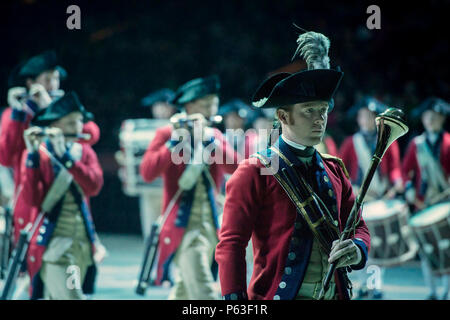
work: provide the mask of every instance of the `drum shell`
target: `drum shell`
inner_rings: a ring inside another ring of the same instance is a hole
[[[144,182],[140,173],[139,167],[143,157],[150,143],[153,139],[157,129],[170,123],[168,120],[156,119],[128,119],[123,122],[119,136],[121,150],[123,159],[119,173],[123,188],[124,193],[130,196],[139,196],[143,193],[153,192],[157,189],[162,189],[162,178],[156,178],[153,182],[149,183]]]
[[[405,203],[398,211],[387,217],[371,218],[363,217],[371,235],[371,249],[369,253],[369,257],[372,264],[386,267],[390,267],[402,264],[414,258],[418,251],[418,244],[413,235],[410,226],[408,225],[409,213],[408,207]]]
[[[435,221],[431,224],[420,226],[410,222],[411,227],[415,236],[419,244],[421,253],[423,254],[430,264],[433,274],[440,276],[446,274],[450,274],[450,213],[446,216]],[[420,212],[416,213],[420,215]]]

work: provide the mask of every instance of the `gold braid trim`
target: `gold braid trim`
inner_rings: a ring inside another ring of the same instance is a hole
[[[321,223],[325,221],[323,217],[314,223],[310,218],[308,214],[304,208],[309,205],[313,199],[312,196],[302,202],[297,198],[295,194],[286,182],[281,178],[279,174],[271,170],[274,177],[280,184],[296,207],[297,211],[299,210],[302,216],[309,226],[310,229],[318,241],[319,245],[328,255],[331,251],[322,243],[323,239],[320,235],[316,229]],[[271,169],[269,161],[266,157],[257,153],[250,156],[259,159],[266,168]]]

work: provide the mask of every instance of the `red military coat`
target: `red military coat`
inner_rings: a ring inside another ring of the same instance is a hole
[[[405,183],[412,181],[416,192],[416,196],[419,200],[424,201],[425,190],[421,190],[422,181],[421,170],[418,162],[417,155],[417,148],[415,138],[410,143],[405,154],[402,165],[402,170],[403,178]],[[444,132],[442,137],[442,141],[440,146],[440,150],[439,161],[443,169],[444,177],[448,180],[450,176],[450,133]]]
[[[397,141],[394,141],[388,149],[383,157],[379,167],[381,175],[387,177],[391,183],[393,183],[402,177],[401,168],[400,156],[400,152],[399,147]],[[362,177],[358,175],[360,170],[358,162],[358,158],[353,141],[353,135],[345,139],[339,151],[339,155],[343,161],[349,173],[351,181],[354,183],[359,179],[363,180],[365,172],[362,172]]]
[[[21,156],[26,148],[23,136],[24,131],[29,127],[33,116],[23,111],[18,111],[8,107],[2,114],[0,132],[0,164],[9,167],[13,168],[15,188],[13,215],[14,223],[14,238],[16,242],[20,232],[30,220],[30,209],[24,202],[19,188],[20,178]],[[89,133],[92,137],[87,141],[79,141],[92,145],[98,142],[100,135],[100,129],[94,122],[90,121],[85,124],[83,128],[83,133]]]
[[[260,175],[260,169],[264,167],[259,160],[249,159],[241,163],[227,184],[226,195],[222,226],[215,256],[218,263],[222,294],[226,296],[235,293],[247,292],[249,299],[273,299],[283,275],[286,261],[297,214],[296,209],[289,198],[276,179],[271,175]],[[325,168],[336,195],[339,226],[341,231],[345,225],[355,199],[352,191],[352,187],[342,168],[335,160],[323,159]],[[246,283],[246,271],[245,248],[252,237],[254,260],[253,273],[248,289]],[[370,246],[370,237],[368,229],[363,220],[361,219],[352,238],[358,238],[363,241],[368,250]],[[305,251],[302,258],[307,266],[310,252]],[[339,280],[335,277],[339,292],[343,292]]]
[[[33,159],[30,163],[30,158],[25,150],[21,170],[21,178],[22,198],[24,202],[32,212],[31,217],[32,222],[40,211],[40,207],[55,178],[53,166],[48,155],[40,150],[39,153],[39,160]],[[97,157],[92,148],[86,144],[80,144],[81,148],[81,156],[79,160],[64,156],[61,162],[65,164],[67,159],[73,160],[73,166],[67,170],[73,175],[73,180],[81,187],[84,197],[83,201],[82,212],[85,217],[85,225],[87,225],[87,233],[92,242],[94,234],[93,223],[87,204],[87,199],[98,194],[103,186],[103,172]],[[41,221],[36,233],[32,237],[27,257],[27,265],[31,280],[39,270],[42,262],[42,256],[47,246],[38,243],[38,237],[46,239],[50,239],[53,228],[48,226],[48,220],[46,219]],[[41,228],[42,225],[46,225],[46,228]]]
[[[186,168],[186,164],[175,164],[171,159],[171,152],[165,144],[170,140],[172,132],[172,125],[168,125],[157,130],[154,138],[151,142],[143,158],[140,168],[140,172],[145,182],[151,182],[162,174],[164,189],[162,211],[164,212],[179,188],[178,181]],[[158,274],[157,283],[162,279],[164,270],[163,266],[174,253],[180,244],[184,233],[185,228],[176,226],[175,222],[180,205],[180,201],[177,201],[169,214],[160,234],[160,251],[158,263]],[[223,151],[223,164],[214,163],[210,165],[209,170],[216,186],[220,187],[224,177],[224,173],[233,173],[237,166],[237,157],[232,147],[228,144],[220,131],[214,128],[214,137],[219,143]]]

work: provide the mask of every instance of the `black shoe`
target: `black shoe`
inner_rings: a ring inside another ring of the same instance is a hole
[[[370,290],[369,294],[369,298],[375,300],[381,300],[383,298],[383,294],[382,291],[375,289],[371,290]]]
[[[369,294],[367,289],[364,288],[363,290],[362,288],[358,290],[356,295],[355,299],[362,299],[367,298]]]
[[[437,300],[437,296],[434,294],[430,294],[429,296],[428,294],[427,300]]]

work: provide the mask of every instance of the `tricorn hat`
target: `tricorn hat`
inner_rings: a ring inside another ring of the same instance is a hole
[[[172,90],[168,88],[165,88],[158,90],[151,93],[145,97],[141,100],[141,106],[145,107],[149,107],[158,102],[160,102],[171,103],[173,99],[175,96],[175,92]]]
[[[48,107],[39,111],[37,115],[33,118],[32,123],[33,125],[42,126],[47,126],[53,122],[56,121],[73,112],[80,112],[83,116],[84,123],[93,119],[93,114],[87,111],[81,103],[78,96],[75,92],[70,92],[59,98],[52,101]]]
[[[252,122],[256,115],[256,113],[254,109],[253,109],[241,100],[236,98],[231,100],[224,104],[219,107],[218,114],[222,116],[226,116],[226,115],[231,113],[232,112],[236,112],[238,116],[246,120],[247,123]]]
[[[330,70],[328,52],[330,43],[328,38],[322,34],[314,32],[307,32],[300,35],[297,40],[298,46],[294,56],[299,55],[305,59],[309,70],[292,73],[284,72],[273,75],[264,81],[256,91],[252,99],[252,106],[259,108],[271,108],[305,102],[321,100],[328,101],[330,105],[330,112],[334,104],[333,96],[344,74],[339,70]]]
[[[440,113],[446,116],[450,115],[450,104],[442,99],[435,97],[428,97],[428,98],[423,101],[423,102],[419,104],[419,106],[412,110],[411,115],[411,117],[416,118],[421,116],[424,111],[431,110]]]
[[[38,76],[43,72],[54,69],[58,70],[60,74],[60,78],[63,80],[67,77],[67,73],[65,69],[59,66],[57,57],[55,51],[46,51],[38,55],[32,57],[26,61],[22,62],[13,69],[9,77],[8,81],[8,85],[11,87],[20,85],[24,85],[25,78],[34,78]]]
[[[217,75],[207,77],[203,78],[198,78],[191,80],[179,87],[172,102],[177,105],[181,106],[187,103],[211,94],[218,94],[220,89],[220,83],[219,79]]]
[[[347,117],[353,119],[356,115],[360,109],[364,108],[368,109],[376,114],[378,114],[384,112],[387,108],[388,110],[388,106],[384,104],[373,96],[365,95],[367,96],[364,96],[355,103],[347,112]]]

